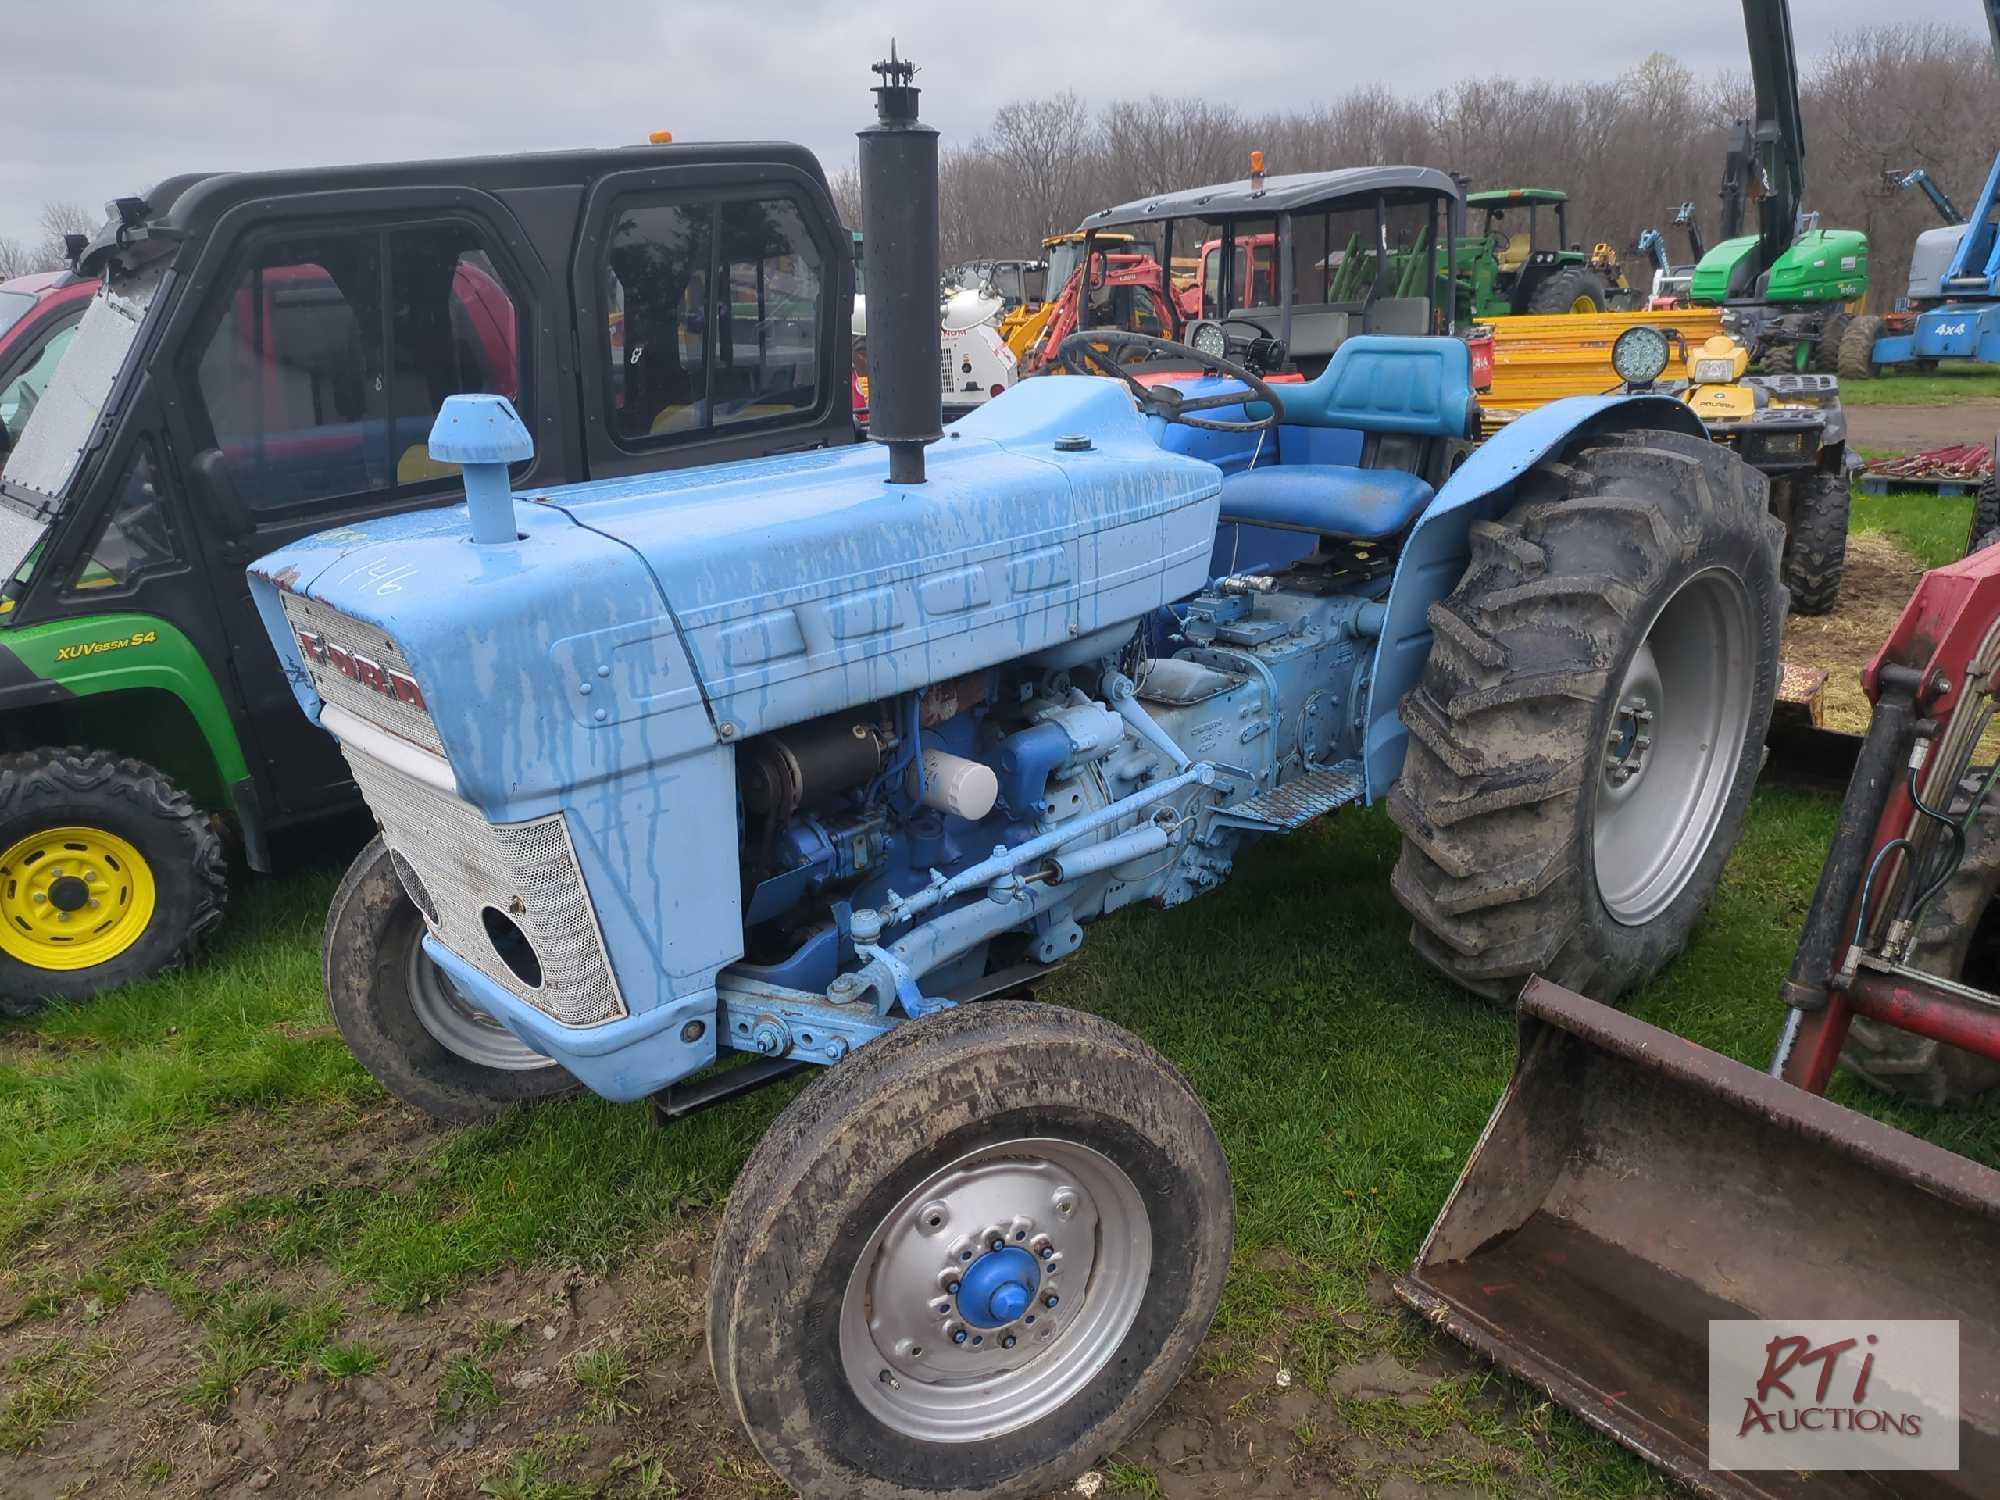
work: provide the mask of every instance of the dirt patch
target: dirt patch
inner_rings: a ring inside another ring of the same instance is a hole
[[[2000,429],[2000,398],[1985,397],[1927,405],[1846,406],[1850,445],[1856,447],[1895,453],[1917,452],[1946,446],[1971,443],[1989,444]]]
[[[343,1346],[371,1350],[369,1369],[335,1378],[318,1363],[256,1371],[221,1400],[203,1405],[193,1384],[212,1336],[162,1296],[141,1292],[89,1324],[77,1317],[15,1324],[0,1333],[0,1400],[21,1388],[20,1373],[56,1345],[87,1342],[95,1352],[90,1394],[25,1453],[0,1456],[0,1492],[15,1500],[89,1495],[243,1499],[319,1493],[387,1500],[466,1496],[675,1496],[693,1500],[740,1500],[784,1494],[724,1408],[709,1375],[703,1333],[711,1221],[679,1229],[601,1281],[573,1271],[503,1272],[413,1318],[350,1304],[338,1333]],[[1067,1495],[1146,1494],[1181,1500],[1350,1493],[1430,1500],[1473,1492],[1434,1477],[1483,1473],[1517,1495],[1545,1492],[1522,1452],[1481,1438],[1462,1417],[1473,1408],[1533,1427],[1534,1414],[1502,1407],[1513,1395],[1480,1396],[1481,1379],[1455,1347],[1435,1340],[1372,1299],[1345,1323],[1369,1322],[1391,1342],[1308,1383],[1289,1334],[1323,1314],[1303,1300],[1266,1346],[1204,1350],[1206,1373],[1188,1377],[1124,1452],[1106,1458]],[[330,1292],[324,1271],[276,1277],[267,1289],[297,1299]]]
[[[1850,537],[1838,605],[1833,611],[1817,617],[1790,616],[1786,623],[1783,651],[1788,664],[1826,669],[1830,673],[1821,699],[1827,728],[1861,735],[1867,728],[1871,709],[1860,683],[1860,672],[1883,644],[1924,573],[1924,566],[1892,537],[1882,533],[1859,533]]]

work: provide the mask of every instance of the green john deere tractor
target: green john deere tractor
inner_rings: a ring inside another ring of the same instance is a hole
[[[1480,233],[1459,240],[1457,254],[1462,277],[1471,287],[1471,315],[1478,319],[1527,313],[1590,313],[1626,305],[1632,295],[1614,250],[1602,244],[1588,254],[1569,242],[1565,192],[1542,188],[1511,188],[1472,192],[1465,197],[1468,213],[1482,213]],[[1553,218],[1554,245],[1543,245],[1543,224]]]

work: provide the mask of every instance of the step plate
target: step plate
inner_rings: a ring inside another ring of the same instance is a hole
[[[1344,762],[1333,768],[1306,773],[1275,788],[1222,810],[1221,815],[1235,822],[1287,832],[1359,798],[1363,789],[1362,768],[1358,762]]]

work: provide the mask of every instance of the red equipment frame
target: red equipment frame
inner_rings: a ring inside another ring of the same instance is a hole
[[[1925,575],[1881,651],[1862,674],[1874,712],[1791,972],[1780,994],[1794,1009],[1771,1067],[1772,1074],[1813,1094],[1824,1093],[1856,1014],[2000,1061],[2000,997],[1902,967],[1879,957],[1888,902],[1879,903],[1869,932],[1857,931],[1872,871],[1878,891],[1889,886],[1910,863],[1904,852],[1889,847],[1910,835],[1920,814],[1911,797],[1911,764],[1930,774],[1922,789],[1928,805],[1949,807],[1956,770],[1938,750],[1954,722],[1990,693],[2000,635],[2000,547],[1992,547]]]

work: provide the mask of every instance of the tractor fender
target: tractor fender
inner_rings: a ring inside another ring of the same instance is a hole
[[[1429,607],[1454,589],[1469,560],[1469,529],[1474,521],[1496,518],[1511,505],[1514,483],[1533,466],[1612,433],[1648,427],[1707,438],[1703,424],[1682,401],[1662,395],[1564,397],[1512,421],[1470,454],[1422,512],[1398,559],[1369,680],[1364,746],[1365,796],[1370,803],[1386,793],[1400,772],[1408,736],[1398,713],[1403,696],[1420,681],[1432,644]]]

